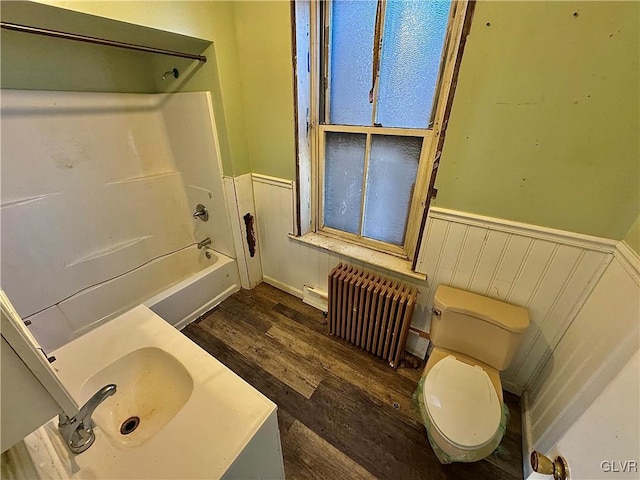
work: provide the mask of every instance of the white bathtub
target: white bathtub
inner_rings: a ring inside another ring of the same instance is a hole
[[[235,260],[209,249],[203,249],[198,253],[197,264],[202,269],[193,273],[183,280],[149,299],[144,304],[161,317],[180,330],[201,315],[217,305],[232,294],[239,290],[239,282],[237,264]],[[190,259],[195,260],[192,255]]]
[[[48,353],[58,348],[140,304],[144,304],[172,325],[180,329],[240,289],[236,260],[210,249],[198,250],[195,245],[155,259],[125,274],[82,291],[43,311],[24,319],[30,322],[29,328]]]

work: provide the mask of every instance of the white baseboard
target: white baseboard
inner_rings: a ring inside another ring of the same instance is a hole
[[[297,297],[301,299],[303,298],[303,293],[301,289],[297,289],[275,279],[268,276],[263,276],[263,281],[268,284],[279,289]]]
[[[303,285],[303,302],[308,304],[323,312],[328,312],[328,292],[324,291],[324,290],[306,285]]]

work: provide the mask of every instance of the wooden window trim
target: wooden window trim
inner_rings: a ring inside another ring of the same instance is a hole
[[[329,125],[320,123],[321,110],[325,111],[328,96],[323,96],[322,82],[329,79],[329,67],[320,63],[320,48],[329,49],[328,40],[321,45],[321,29],[320,14],[329,15],[329,8],[320,8],[320,0],[310,0],[310,32],[311,46],[309,52],[310,76],[311,80],[309,137],[311,154],[311,203],[311,232],[317,232],[410,260],[414,270],[425,227],[429,204],[443,143],[464,44],[468,33],[474,5],[474,0],[453,1],[448,24],[433,109],[431,113],[432,121],[428,129],[407,129],[369,126]],[[414,190],[410,203],[404,246],[398,246],[325,227],[323,223],[324,177],[324,136],[326,132],[347,132],[367,134],[367,147],[369,149],[371,134],[417,136],[425,139],[419,163]]]
[[[437,102],[433,116],[434,138],[432,144],[432,150],[429,154],[430,164],[426,189],[419,199],[422,203],[421,208],[420,222],[413,239],[415,244],[411,258],[412,262],[411,269],[415,270],[419,253],[424,237],[430,204],[435,195],[435,182],[442,152],[447,128],[455,93],[461,63],[467,38],[470,31],[476,0],[466,0],[454,3],[445,40],[444,50],[446,54],[445,60],[442,64],[437,86]]]

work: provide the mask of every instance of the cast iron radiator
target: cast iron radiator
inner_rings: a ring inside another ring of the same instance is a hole
[[[412,315],[418,292],[416,288],[398,281],[392,280],[373,272],[346,264],[340,263],[328,274],[328,321],[331,334],[344,339],[387,361],[393,368],[397,367],[403,355]]]

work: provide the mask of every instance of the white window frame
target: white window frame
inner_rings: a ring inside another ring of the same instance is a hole
[[[434,107],[433,124],[427,129],[392,128],[371,126],[356,126],[320,124],[320,84],[322,77],[322,67],[320,63],[320,0],[309,0],[310,15],[308,60],[310,84],[309,101],[310,105],[304,117],[298,110],[298,121],[307,123],[309,156],[299,154],[298,175],[298,205],[300,217],[299,234],[318,233],[328,237],[364,246],[371,249],[390,254],[415,263],[423,232],[428,205],[433,193],[433,176],[438,164],[452,98],[452,94],[464,38],[472,13],[467,0],[453,2],[449,17],[436,91],[434,95]],[[422,137],[424,142],[419,162],[413,194],[411,199],[404,245],[398,246],[334,229],[324,225],[323,211],[324,191],[324,137],[327,132],[367,133],[366,159],[368,158],[372,134],[389,134],[403,136]],[[302,145],[299,138],[298,145]]]

